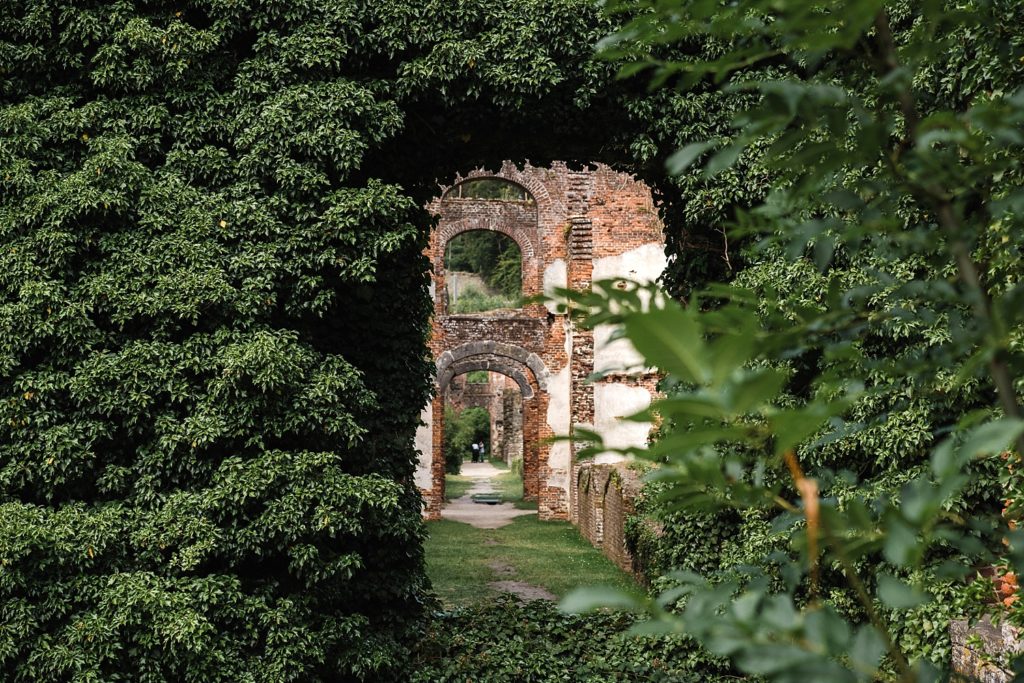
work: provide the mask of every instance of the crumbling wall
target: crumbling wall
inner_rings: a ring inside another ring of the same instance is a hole
[[[635,573],[637,569],[626,544],[626,526],[628,518],[635,513],[635,501],[640,491],[642,484],[640,475],[626,462],[612,463],[583,463],[578,467],[577,508],[575,515],[580,533],[625,572]]]
[[[607,431],[615,447],[644,447],[650,425],[624,422],[618,419],[650,403],[654,374],[614,373],[594,383],[587,381],[596,369],[612,364],[625,369],[637,356],[626,342],[608,343],[606,331],[580,330],[552,305],[533,300],[517,309],[470,315],[449,315],[445,295],[444,253],[449,240],[468,230],[492,230],[510,236],[521,249],[523,296],[532,297],[561,288],[588,289],[595,279],[616,278],[651,281],[659,276],[665,265],[662,227],[649,189],[633,178],[601,164],[574,169],[559,161],[546,168],[506,163],[497,171],[477,170],[455,180],[452,187],[470,179],[497,177],[525,188],[528,200],[479,199],[444,193],[426,207],[439,218],[425,255],[430,259],[435,308],[429,347],[438,363],[438,394],[440,398],[454,377],[469,370],[482,369],[507,375],[520,386],[525,498],[536,500],[541,519],[576,519],[578,470],[574,464],[574,446],[568,441],[548,441],[551,436],[569,434],[574,424],[595,426]],[[425,515],[437,517],[443,497],[443,403],[436,397],[417,439],[422,455],[415,479],[425,498]],[[503,404],[502,431],[507,430]],[[602,460],[617,459],[609,453]]]

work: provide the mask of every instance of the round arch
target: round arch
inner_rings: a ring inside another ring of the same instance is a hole
[[[444,254],[450,241],[461,234],[477,231],[488,231],[497,232],[507,236],[515,242],[519,248],[524,265],[527,260],[535,257],[535,250],[533,241],[527,231],[513,227],[514,223],[507,220],[504,216],[492,214],[484,218],[475,218],[470,221],[450,221],[440,228],[437,236],[439,254]],[[443,255],[440,263],[443,267]]]
[[[492,180],[515,186],[524,192],[528,197],[529,203],[536,203],[536,200],[532,192],[524,185],[518,182],[494,175],[481,175],[483,176],[468,177],[462,178],[446,189],[441,197],[441,201],[452,200],[470,201],[477,200],[489,200],[488,198],[478,197],[452,197],[452,193],[469,183],[480,181]],[[500,201],[522,201],[524,200],[504,199]]]
[[[457,361],[447,368],[443,377],[439,377],[438,382],[439,390],[444,391],[454,377],[470,372],[481,370],[498,373],[511,378],[517,383],[524,399],[531,399],[535,394],[530,378],[523,370],[514,363],[511,363],[479,357]]]
[[[524,400],[534,397],[534,386],[542,391],[546,390],[549,373],[542,359],[536,354],[515,345],[487,340],[466,343],[442,353],[437,361],[437,383],[439,391],[444,392],[453,377],[472,370],[488,370],[507,375],[517,382],[522,390]]]
[[[555,201],[540,175],[546,175],[547,170],[534,167],[527,162],[522,169],[507,159],[497,171],[480,168],[469,171],[464,175],[458,174],[450,185],[446,186],[442,185],[440,197],[444,197],[450,189],[468,180],[489,179],[503,180],[521,186],[531,195],[540,214],[564,218],[565,206]]]

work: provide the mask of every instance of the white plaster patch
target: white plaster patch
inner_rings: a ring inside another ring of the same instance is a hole
[[[594,387],[595,417],[595,431],[601,434],[606,445],[613,448],[646,447],[652,423],[627,421],[620,418],[634,414],[648,407],[651,402],[651,396],[646,388],[619,383],[596,383]],[[604,453],[594,459],[598,463],[619,461],[624,458],[614,453]]]
[[[567,267],[564,259],[554,259],[545,269],[543,277],[543,292],[546,297],[550,297],[554,295],[554,290],[559,287],[564,289],[568,287],[567,273]],[[549,312],[553,313],[557,312],[555,303],[550,301],[545,301],[545,305]]]
[[[569,434],[571,420],[570,403],[570,369],[567,364],[558,373],[550,375],[548,379],[548,390],[549,398],[546,419],[548,425],[556,436]],[[551,443],[548,458],[548,466],[554,470],[560,469],[567,470],[570,463],[570,456],[569,443],[565,441]],[[566,480],[565,486],[557,485],[567,490],[568,484]],[[547,485],[556,486],[549,481]]]
[[[628,339],[611,339],[618,326],[602,324],[595,327],[593,331],[594,345],[594,370],[599,373],[610,372],[625,372],[643,369],[644,365],[643,358]]]
[[[431,277],[428,286],[428,291],[431,301],[435,302],[437,301],[436,294],[436,285],[435,281],[433,277]]]
[[[592,278],[595,281],[614,278],[625,278],[644,283],[652,282],[660,276],[666,267],[667,261],[664,251],[664,245],[657,243],[648,243],[636,248],[618,255],[594,259]]]
[[[655,281],[663,272],[667,263],[663,245],[659,243],[649,243],[622,254],[595,259],[592,276],[594,281],[619,278],[627,279],[646,284]],[[608,372],[625,371],[643,368],[642,358],[629,341],[624,339],[611,340],[615,327],[608,325],[599,325],[594,330],[594,372]]]
[[[564,470],[557,470],[559,471],[552,472],[548,480],[548,487],[561,488],[568,491],[569,483],[568,473]]]
[[[433,486],[432,475],[433,438],[432,422],[433,414],[432,404],[428,403],[421,413],[420,419],[422,423],[417,429],[415,435],[415,448],[420,452],[414,476],[414,482],[419,489],[431,490]]]

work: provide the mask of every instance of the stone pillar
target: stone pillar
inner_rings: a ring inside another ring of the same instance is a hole
[[[444,423],[444,397],[439,390],[432,401],[433,418],[431,427],[433,436],[431,470],[432,485],[429,494],[425,496],[424,507],[424,517],[428,520],[435,520],[440,518],[440,513],[444,502],[445,488],[445,456],[443,443]]]

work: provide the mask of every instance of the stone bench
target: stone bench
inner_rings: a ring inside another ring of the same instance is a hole
[[[474,503],[493,505],[499,504],[503,501],[500,493],[478,493],[470,495]]]

